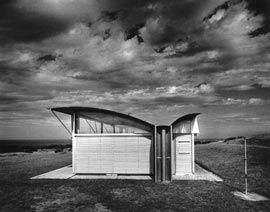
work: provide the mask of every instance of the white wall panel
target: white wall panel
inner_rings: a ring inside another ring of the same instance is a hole
[[[74,163],[76,173],[108,173],[131,174],[149,174],[152,172],[150,162],[151,162],[150,158],[152,157],[152,137],[132,136],[128,136],[126,137],[113,135],[115,136],[93,136],[85,137],[81,136],[75,137],[75,144]]]
[[[97,153],[99,154],[101,163],[100,164],[100,173],[113,173],[113,143],[111,137],[102,137],[102,142],[100,142],[100,147],[101,145],[100,151]],[[88,142],[92,142],[91,141],[93,138],[91,136],[89,139],[88,137]],[[90,171],[89,173],[91,173]]]

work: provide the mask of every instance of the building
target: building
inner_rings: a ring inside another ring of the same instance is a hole
[[[156,181],[172,181],[177,175],[192,174],[195,172],[194,165],[194,136],[199,133],[197,118],[198,113],[191,114],[181,117],[168,126],[158,126],[128,115],[112,111],[102,109],[86,107],[60,107],[50,109],[61,122],[55,112],[59,112],[71,115],[72,141],[72,161],[73,173],[78,174],[90,174],[137,175],[149,175]]]

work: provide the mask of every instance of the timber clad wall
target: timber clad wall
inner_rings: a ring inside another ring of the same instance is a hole
[[[83,136],[74,136],[75,141],[74,143],[75,147],[74,162],[74,173],[100,173],[107,174],[105,173],[128,174],[152,174],[153,172],[151,164],[152,164],[151,160],[153,152],[152,143],[152,136],[146,136],[138,135],[130,136],[114,135],[113,137],[107,136],[105,134],[101,136],[98,135],[89,137]]]

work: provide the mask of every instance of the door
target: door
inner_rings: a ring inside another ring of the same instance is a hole
[[[179,135],[175,138],[176,146],[176,175],[179,174],[177,175],[192,173],[192,162],[191,139],[191,135]]]

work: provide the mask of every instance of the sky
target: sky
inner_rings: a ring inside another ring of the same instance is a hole
[[[235,136],[247,136],[270,132],[270,0],[236,0],[232,1],[218,0],[144,0],[38,0],[0,0],[0,139],[40,139],[69,138],[65,130],[47,109],[52,107],[75,106],[85,106],[103,108],[125,113],[158,125],[171,123],[177,118],[188,113],[199,112],[200,138],[217,138]],[[69,117],[64,115],[62,119],[69,123]]]

